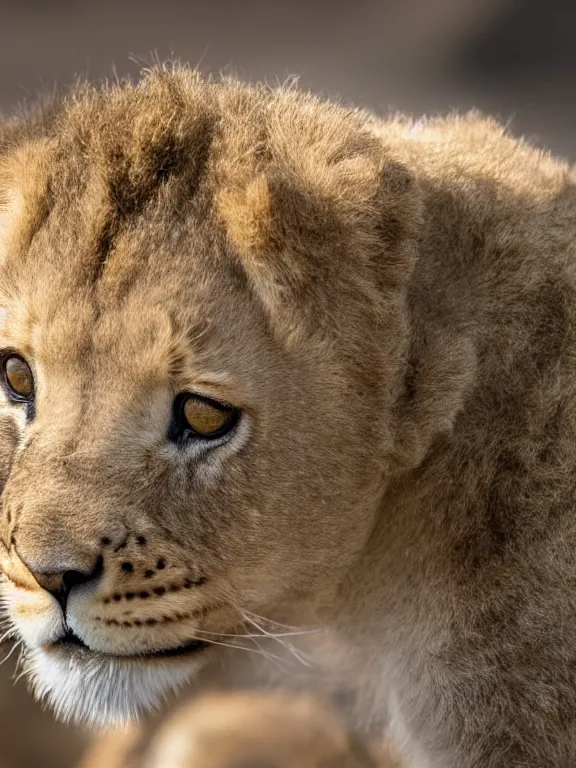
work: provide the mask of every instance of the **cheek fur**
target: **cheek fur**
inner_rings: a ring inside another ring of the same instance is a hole
[[[18,635],[29,648],[37,648],[55,642],[63,636],[66,631],[63,614],[57,601],[51,594],[42,590],[33,590],[17,586],[7,580],[0,585],[0,603],[10,622]]]

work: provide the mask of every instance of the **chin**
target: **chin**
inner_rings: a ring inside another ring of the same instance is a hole
[[[210,650],[200,645],[185,652],[180,649],[172,655],[168,653],[150,657],[122,657],[103,654],[65,642],[27,651],[23,665],[36,697],[47,704],[61,720],[99,729],[104,729],[136,720],[144,714],[158,708],[169,696],[194,680],[210,654]]]

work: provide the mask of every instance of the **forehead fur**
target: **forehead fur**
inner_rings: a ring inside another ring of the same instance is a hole
[[[0,144],[0,215],[5,217],[11,188],[27,186],[26,196],[40,200],[44,217],[66,216],[68,231],[74,218],[74,235],[84,241],[84,268],[94,280],[115,269],[115,247],[137,219],[156,214],[166,227],[187,216],[212,224],[211,232],[223,231],[251,270],[255,252],[272,251],[277,265],[282,267],[288,240],[292,254],[337,241],[362,232],[368,248],[381,219],[382,194],[387,197],[394,227],[411,220],[403,209],[401,219],[392,209],[406,205],[407,174],[384,155],[380,141],[368,130],[366,114],[320,102],[312,96],[293,90],[276,90],[233,82],[213,83],[186,69],[150,71],[139,84],[121,84],[100,89],[82,85],[48,110],[5,129]],[[48,179],[40,179],[38,173],[6,172],[16,154],[26,156],[41,137]],[[305,259],[294,272],[306,273]]]

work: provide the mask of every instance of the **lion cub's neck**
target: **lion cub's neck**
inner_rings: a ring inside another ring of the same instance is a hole
[[[474,118],[433,121],[410,134],[410,126],[394,124],[381,125],[380,134],[415,174],[424,198],[424,214],[416,262],[406,296],[409,333],[401,393],[394,408],[396,452],[372,537],[340,587],[339,600],[331,605],[331,618],[343,639],[345,663],[364,685],[359,704],[365,723],[375,711],[393,713],[397,697],[408,699],[417,688],[423,701],[428,684],[429,657],[460,624],[464,632],[471,605],[500,579],[507,552],[527,550],[539,539],[536,531],[549,512],[526,519],[518,502],[538,468],[532,464],[545,459],[533,446],[544,445],[549,429],[570,430],[569,416],[550,412],[545,395],[548,387],[569,386],[571,364],[565,339],[570,332],[571,290],[566,268],[576,208],[567,166],[508,137],[498,125]],[[573,441],[567,439],[557,465],[576,467],[570,452]],[[558,495],[568,488],[570,472],[557,477]],[[503,454],[497,435],[505,436],[509,447]]]

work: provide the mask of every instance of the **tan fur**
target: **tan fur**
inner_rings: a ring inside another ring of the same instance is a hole
[[[50,109],[4,127],[0,138],[2,226],[0,304],[4,311],[0,345],[27,357],[37,379],[36,417],[24,428],[5,488],[1,535],[10,552],[4,596],[16,631],[29,639],[29,677],[62,715],[103,722],[140,713],[170,688],[218,669],[231,679],[260,660],[258,640],[229,635],[282,634],[282,625],[320,628],[324,634],[260,639],[284,664],[287,645],[312,657],[304,687],[332,686],[344,696],[356,727],[374,734],[389,732],[401,743],[409,765],[421,768],[570,767],[576,763],[576,636],[575,277],[576,196],[569,166],[508,136],[502,127],[477,115],[413,122],[404,118],[386,121],[293,91],[206,81],[185,69],[150,72],[137,86],[81,87]],[[178,452],[166,439],[174,394],[196,390],[244,409],[237,435],[207,454]],[[66,627],[54,600],[51,616],[25,626],[16,614],[23,597],[9,581],[13,569],[27,564],[41,588],[58,589],[63,571],[90,572],[102,557],[98,579],[70,591],[65,621],[91,650],[50,644]],[[192,655],[161,660],[134,656],[175,647],[196,637],[247,646],[252,654],[214,646]]]
[[[165,718],[160,719],[151,726],[118,731],[97,742],[89,751],[79,768],[242,768],[253,766],[272,768],[401,768],[391,752],[375,757],[351,735],[342,719],[332,710],[310,696],[293,696],[278,694],[243,693],[209,695],[182,706]]]

